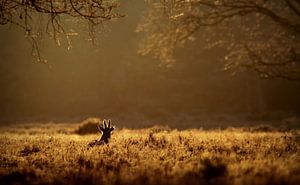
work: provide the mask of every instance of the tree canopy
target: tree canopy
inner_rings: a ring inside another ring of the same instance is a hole
[[[144,55],[150,54],[168,66],[172,66],[176,62],[175,52],[178,47],[185,46],[188,42],[197,40],[200,45],[192,51],[200,52],[206,49],[217,48],[219,53],[225,53],[223,57],[224,69],[235,73],[242,70],[254,70],[261,78],[281,78],[300,82],[300,2],[296,0],[285,0],[281,1],[275,0],[147,0],[149,7],[136,31],[145,33],[139,52]],[[89,37],[94,41],[95,26],[100,25],[106,21],[124,16],[118,12],[119,0],[1,0],[0,5],[0,24],[17,26],[24,30],[25,35],[32,46],[32,54],[41,62],[48,62],[42,59],[39,49],[39,40],[45,34],[54,39],[55,43],[60,46],[64,40],[68,47],[71,48],[71,37],[78,34],[76,30],[79,26],[86,25]]]
[[[146,55],[150,54],[161,60],[163,64],[170,66],[177,60],[174,56],[175,51],[178,47],[183,46],[188,42],[197,39],[201,44],[198,48],[194,48],[195,52],[200,51],[204,49],[217,48],[226,53],[223,57],[224,67],[225,70],[230,70],[234,73],[241,70],[249,69],[255,71],[261,78],[281,78],[291,80],[300,81],[300,44],[299,40],[300,32],[300,1],[296,0],[285,0],[281,1],[275,0],[165,0],[161,1],[153,0],[149,0],[150,7],[137,31],[144,33],[145,37],[139,51],[141,54]]]
[[[71,36],[78,35],[75,29],[75,25],[79,25],[84,22],[87,23],[89,33],[91,38],[92,38],[95,31],[94,27],[106,21],[116,18],[123,17],[116,11],[119,4],[118,0],[1,0],[0,5],[0,25],[11,25],[16,26],[24,30],[26,37],[32,46],[32,54],[41,62],[47,62],[46,60],[42,60],[39,49],[38,43],[38,39],[45,33],[53,38],[58,46],[60,46],[63,39],[67,40],[68,48],[71,46]],[[68,25],[72,25],[70,30],[67,30]],[[74,18],[76,19],[69,19]]]

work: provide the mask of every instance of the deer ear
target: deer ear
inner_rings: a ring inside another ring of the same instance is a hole
[[[107,128],[106,122],[105,118],[103,121],[103,125],[104,129]]]
[[[104,130],[102,126],[100,126],[100,124],[97,126],[100,133],[102,131],[103,133],[103,129]]]
[[[112,127],[111,126],[110,131],[112,131],[116,128],[114,127]]]

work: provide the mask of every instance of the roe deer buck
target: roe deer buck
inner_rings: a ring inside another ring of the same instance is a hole
[[[106,120],[103,120],[102,127],[100,122],[98,126],[98,131],[102,133],[102,135],[100,139],[101,140],[95,140],[89,143],[88,146],[91,147],[96,146],[94,145],[98,145],[107,144],[108,143],[111,136],[112,132],[115,128],[112,126],[111,125],[111,121],[109,118],[108,123],[107,125]]]

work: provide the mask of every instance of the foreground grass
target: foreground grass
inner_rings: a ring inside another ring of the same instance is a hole
[[[194,130],[181,131],[155,128],[136,130],[119,130],[114,133],[109,145],[87,148],[87,143],[100,137],[95,134],[81,136],[72,133],[65,124],[64,130],[58,129],[54,130],[47,127],[36,128],[36,127],[0,130],[0,184],[145,184],[223,184],[300,184],[300,136],[299,131],[281,132],[253,132],[238,130],[216,130],[212,131]]]

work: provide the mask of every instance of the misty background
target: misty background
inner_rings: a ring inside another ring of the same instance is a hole
[[[31,54],[31,46],[26,40],[22,31],[8,26],[0,26],[0,48],[0,120],[1,124],[20,122],[71,122],[80,121],[88,117],[111,118],[118,125],[132,127],[142,127],[154,124],[167,124],[174,127],[184,127],[219,126],[224,122],[232,123],[244,121],[278,121],[279,125],[285,120],[292,118],[299,117],[300,109],[300,83],[282,80],[262,80],[250,72],[242,72],[233,76],[227,72],[223,71],[218,50],[211,50],[204,52],[196,52],[202,42],[196,40],[185,48],[176,53],[177,62],[172,68],[160,67],[157,60],[136,54],[143,35],[135,32],[137,26],[140,22],[144,11],[147,7],[143,1],[128,0],[122,3],[122,10],[128,17],[107,23],[97,38],[97,46],[92,45],[86,38],[85,32],[79,32],[79,36],[73,39],[73,48],[68,50],[64,47],[56,47],[52,39],[45,39],[41,44],[42,55],[49,61],[51,68],[44,64],[37,64]],[[218,121],[212,124],[210,120]]]

